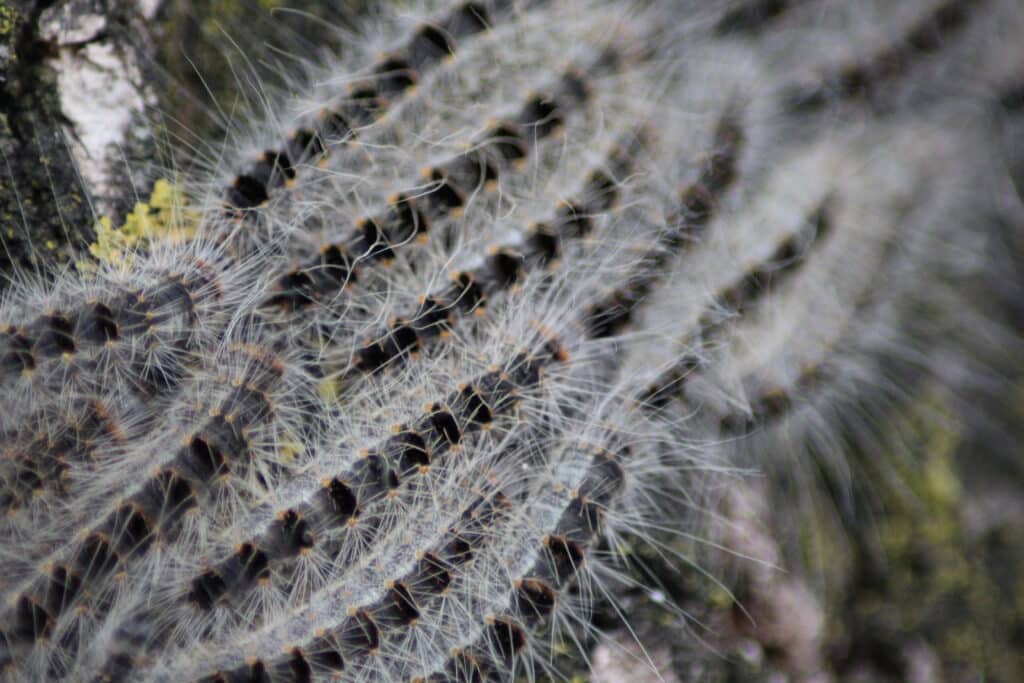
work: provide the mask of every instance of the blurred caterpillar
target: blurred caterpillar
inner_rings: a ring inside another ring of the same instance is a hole
[[[99,681],[528,681],[566,677],[566,648],[586,655],[625,595],[648,575],[637,547],[713,575],[713,558],[677,541],[699,539],[740,471],[756,469],[807,494],[842,479],[847,464],[837,434],[872,440],[881,427],[864,416],[894,404],[912,382],[975,386],[1022,349],[1001,308],[978,304],[979,295],[1012,300],[1020,286],[992,263],[983,243],[997,221],[1021,222],[1021,210],[984,114],[996,106],[1013,111],[1013,70],[1024,68],[1024,48],[1005,37],[1024,27],[1024,11],[1011,0],[785,1],[420,0],[382,6],[363,21],[344,57],[307,62],[283,95],[259,89],[192,162],[176,238],[153,236],[115,258],[39,278],[15,275],[0,307],[0,426],[6,438],[0,469],[0,679]]]

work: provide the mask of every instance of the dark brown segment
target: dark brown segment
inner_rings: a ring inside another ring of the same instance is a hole
[[[892,44],[861,60],[844,63],[824,73],[818,82],[807,86],[799,85],[790,87],[784,91],[783,98],[790,110],[798,113],[814,111],[836,102],[862,97],[871,98],[890,80],[900,77],[919,59],[938,50],[968,23],[972,5],[980,4],[982,0],[946,0],[936,6]]]
[[[410,594],[424,599],[442,594],[446,591],[452,580],[450,568],[438,555],[432,552],[427,552],[418,560],[415,568],[406,582],[409,588]]]
[[[295,647],[290,649],[286,660],[274,663],[271,668],[271,679],[276,683],[313,683],[313,668],[301,648]]]
[[[738,34],[753,34],[763,29],[773,20],[781,16],[793,4],[792,0],[739,0],[726,11],[716,24],[715,31],[719,36]]]
[[[416,431],[424,435],[432,452],[441,452],[453,445],[458,445],[462,438],[462,431],[455,417],[439,403],[433,403],[426,414],[417,425]]]
[[[527,637],[525,630],[518,624],[510,618],[502,617],[495,619],[487,626],[484,637],[490,655],[500,661],[509,661],[526,647]]]
[[[26,595],[21,595],[15,605],[13,623],[7,632],[14,641],[30,642],[45,639],[49,636],[53,626],[53,619],[42,606]]]
[[[357,460],[351,469],[346,482],[361,506],[365,505],[383,496],[398,487],[399,483],[398,475],[390,466],[387,460],[377,453],[369,453]]]
[[[387,460],[396,466],[400,478],[430,465],[431,457],[425,439],[415,430],[404,428],[386,441],[383,451]]]
[[[99,532],[94,532],[89,535],[78,549],[71,564],[73,572],[88,584],[106,575],[122,562],[121,558],[112,546],[109,537]]]
[[[390,98],[400,94],[417,83],[419,77],[417,71],[405,60],[397,56],[391,56],[376,64],[372,69],[374,83],[383,97]]]
[[[557,591],[551,586],[540,579],[526,578],[516,583],[512,609],[514,613],[528,623],[546,618],[553,610],[557,602]]]
[[[340,672],[345,669],[345,661],[340,650],[340,646],[336,639],[330,636],[314,638],[310,646],[303,649],[304,655],[310,663],[314,673],[331,674]]]
[[[122,556],[145,552],[154,539],[154,530],[151,522],[139,507],[130,503],[118,507],[108,518],[102,526],[102,530],[109,536],[117,552]]]
[[[374,622],[385,635],[388,631],[410,626],[416,622],[420,615],[420,611],[408,587],[402,581],[394,583],[380,602],[369,608]]]
[[[426,173],[429,184],[419,193],[418,198],[423,205],[427,215],[432,221],[455,215],[464,205],[466,200],[464,193],[452,182],[448,179],[447,174],[443,168],[427,169]]]
[[[293,557],[308,549],[313,547],[315,541],[309,524],[297,510],[289,509],[280,514],[271,527],[268,544],[268,550],[271,556],[278,557]]]
[[[346,523],[359,513],[359,502],[355,494],[350,487],[338,478],[334,478],[325,482],[323,486],[317,495],[319,509],[323,511],[329,519],[334,519],[341,523]]]
[[[433,63],[437,62],[449,55],[454,53],[454,41],[450,40],[440,28],[428,24],[420,27],[415,33],[405,49],[405,53],[411,66],[417,69],[422,69]]]
[[[228,208],[234,210],[247,210],[261,206],[269,200],[268,187],[255,176],[247,174],[238,175],[232,182],[227,193]]]
[[[224,579],[216,569],[211,569],[204,572],[192,580],[188,600],[199,609],[206,610],[212,609],[223,596],[227,593],[228,587]]]
[[[369,613],[365,610],[359,610],[345,619],[335,635],[343,651],[353,656],[371,654],[380,647],[380,630]]]

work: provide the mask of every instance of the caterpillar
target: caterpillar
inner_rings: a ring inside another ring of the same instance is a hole
[[[0,465],[0,681],[413,681],[425,683],[567,679],[588,669],[613,632],[655,650],[643,590],[694,645],[684,652],[712,668],[687,592],[661,585],[667,575],[728,579],[735,560],[713,530],[744,523],[729,503],[753,471],[763,476],[783,518],[803,520],[830,494],[845,506],[844,477],[867,481],[887,464],[864,465],[849,452],[884,439],[882,414],[931,384],[962,398],[1003,389],[1021,347],[1010,311],[1019,286],[986,246],[1003,223],[1020,225],[1022,207],[990,116],[1013,128],[1024,51],[1009,36],[1024,15],[1012,0],[798,1],[419,0],[384,4],[359,19],[343,54],[295,55],[302,67],[280,67],[284,93],[240,70],[237,101],[218,136],[182,150],[171,229],[52,273],[12,273],[0,306],[0,426],[6,441]],[[645,655],[635,670],[698,681],[695,667],[658,667]]]

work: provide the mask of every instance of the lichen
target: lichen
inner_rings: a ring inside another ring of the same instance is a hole
[[[166,179],[158,179],[154,184],[148,202],[137,202],[132,211],[126,215],[123,223],[115,228],[110,217],[104,216],[99,219],[95,227],[96,241],[89,246],[89,252],[98,262],[121,263],[127,255],[157,238],[175,243],[189,239],[194,235],[198,218],[196,211],[185,209],[185,198],[180,186]],[[80,263],[79,269],[88,269],[88,264]]]

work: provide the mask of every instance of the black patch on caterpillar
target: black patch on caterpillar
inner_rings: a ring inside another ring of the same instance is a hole
[[[581,495],[574,498],[563,512],[555,529],[555,533],[568,540],[585,545],[599,531],[603,514],[603,509],[601,505]]]
[[[176,522],[188,511],[197,507],[198,501],[191,485],[183,476],[171,469],[163,469],[149,479],[134,501],[149,518],[155,520],[161,528],[165,528]]]
[[[526,140],[541,139],[549,136],[564,125],[564,114],[555,99],[541,95],[535,95],[527,101],[514,121],[521,126],[527,129]]]
[[[222,413],[208,419],[194,439],[188,450],[190,457],[197,439],[206,444],[208,449],[216,450],[213,460],[219,455],[222,459],[235,465],[243,465],[247,459],[248,447],[241,429],[241,425],[227,419],[225,415]]]
[[[65,314],[57,313],[43,316],[41,320],[42,326],[35,348],[42,356],[58,356],[65,353],[72,354],[76,352],[77,348],[75,337],[74,325],[71,319]]]
[[[420,611],[408,587],[402,582],[396,582],[379,602],[368,609],[374,621],[380,629],[385,631],[408,626],[416,622],[420,615]]]
[[[273,416],[273,407],[269,395],[259,387],[268,384],[267,378],[260,375],[253,377],[251,369],[244,378],[247,383],[232,389],[221,405],[222,416],[210,421],[215,424],[225,423],[224,428],[230,428],[232,443],[245,450],[245,437],[241,432],[244,427],[268,420]],[[253,368],[260,371],[264,368]]]
[[[418,80],[418,72],[405,60],[396,56],[391,56],[374,66],[373,70],[375,86],[384,97],[390,97],[400,94],[410,87],[416,84]]]
[[[945,41],[964,27],[969,19],[969,9],[974,0],[946,0],[909,28],[907,32],[894,43],[861,60],[842,64],[825,73],[817,83],[792,86],[784,91],[783,102],[793,113],[805,113],[820,109],[832,102],[860,98],[870,98],[884,81],[897,77],[906,71],[918,56],[930,54],[940,49]]]
[[[599,302],[588,307],[586,311],[585,327],[589,336],[596,339],[606,338],[615,334],[632,319],[632,314],[642,297],[636,287],[628,287],[614,291]]]
[[[457,566],[466,563],[472,559],[474,552],[474,548],[470,542],[466,537],[459,535],[456,531],[452,530],[446,537],[440,549],[440,556],[445,564],[452,566]]]
[[[359,458],[353,466],[347,482],[360,505],[364,505],[383,496],[390,491],[396,489],[399,484],[399,479],[397,474],[389,465],[386,459],[375,453],[371,453],[363,457]]]
[[[543,360],[525,353],[519,353],[513,359],[508,368],[507,373],[509,380],[514,386],[524,389],[539,385],[541,378],[541,370],[544,364]]]
[[[414,69],[422,69],[432,63],[439,61],[450,54],[454,54],[455,48],[454,41],[450,40],[439,28],[431,25],[423,25],[416,32],[404,50],[409,63]]]
[[[554,218],[551,223],[552,227],[562,239],[577,239],[586,236],[593,228],[592,221],[585,206],[576,201],[560,202],[556,210]]]
[[[453,415],[439,403],[434,403],[429,408],[426,414],[416,426],[416,431],[420,433],[430,433],[428,444],[432,451],[442,451],[453,445],[459,444],[462,438],[462,432],[457,421]]]
[[[619,189],[616,180],[603,170],[598,169],[590,173],[587,178],[581,194],[580,205],[582,212],[593,214],[605,212],[613,208],[618,200]]]
[[[378,342],[370,342],[365,344],[355,351],[355,368],[361,372],[369,374],[378,372],[391,360],[382,343]]]
[[[714,196],[708,188],[698,182],[687,186],[680,192],[680,202],[682,213],[678,232],[690,237],[684,231],[689,228],[703,226],[710,220],[715,207]],[[678,247],[678,242],[671,245]]]
[[[430,183],[419,195],[419,199],[424,205],[428,215],[432,218],[438,219],[451,215],[453,211],[462,207],[466,201],[462,192],[449,181],[445,172],[442,168],[429,169],[428,176]]]
[[[553,98],[565,112],[589,99],[592,91],[584,73],[576,69],[571,69],[564,73],[556,85],[553,92]]]
[[[120,683],[132,680],[131,676],[136,666],[136,661],[129,653],[119,652],[109,656],[105,662],[102,671],[98,680],[103,681],[103,683]]]
[[[418,560],[415,568],[408,578],[407,582],[411,595],[427,597],[440,595],[447,589],[453,579],[447,564],[437,555],[431,552],[427,552]]]
[[[12,628],[7,632],[13,641],[30,642],[47,638],[53,628],[53,619],[44,608],[28,596],[23,594],[17,600],[14,610]]]
[[[919,23],[907,34],[906,42],[909,47],[923,53],[933,52],[940,48],[944,39],[950,34],[960,29],[966,24],[968,17],[967,4],[974,0],[948,0],[941,4]]]
[[[443,164],[440,168],[453,188],[466,195],[497,180],[499,176],[498,169],[481,149],[473,149],[458,155]]]
[[[762,29],[773,20],[781,16],[788,8],[791,0],[747,0],[727,10],[715,25],[715,33],[720,36],[739,34],[754,34]]]
[[[737,121],[727,114],[719,120],[713,137],[712,150],[703,163],[701,183],[713,196],[721,193],[734,182],[737,174],[736,166],[739,149],[744,140],[743,132]]]
[[[284,151],[266,150],[260,154],[256,162],[249,170],[248,176],[256,181],[268,191],[285,185],[287,181],[293,179],[297,173],[291,159],[295,157]]]
[[[450,328],[453,322],[452,307],[439,297],[426,297],[421,302],[410,323],[420,336],[424,339],[436,337]]]
[[[425,439],[416,430],[404,429],[398,433],[388,438],[383,448],[385,456],[389,462],[396,464],[400,479],[422,467],[429,466],[431,460]]]
[[[557,591],[551,586],[542,580],[534,578],[524,578],[516,584],[512,608],[514,613],[529,623],[542,620],[552,612],[557,602]]]
[[[466,2],[454,9],[445,24],[448,33],[455,38],[460,38],[481,32],[489,28],[492,22],[486,8],[479,2]]]
[[[467,312],[473,311],[479,307],[484,307],[486,300],[486,293],[471,271],[462,271],[454,274],[452,278],[453,282],[444,295],[445,300],[450,302],[450,307],[460,309]]]
[[[299,128],[290,135],[287,143],[288,155],[298,163],[310,159],[317,159],[327,154],[327,149],[323,141],[316,131],[304,128]],[[294,167],[291,168],[294,175]]]
[[[345,661],[340,650],[339,645],[333,637],[316,637],[304,651],[305,656],[309,661],[315,673],[336,673],[345,670]]]
[[[429,219],[418,207],[417,201],[408,195],[401,193],[389,199],[389,207],[387,211],[380,219],[380,226],[386,239],[393,245],[402,245],[412,240],[417,236],[428,232],[430,224]]]
[[[58,565],[51,569],[46,579],[44,606],[48,613],[58,615],[63,613],[72,603],[81,590],[83,584],[82,579],[66,566]]]
[[[352,138],[355,134],[354,125],[341,113],[337,111],[327,110],[323,110],[319,115],[317,121],[317,127],[320,137],[326,140],[346,141]]]
[[[235,211],[252,209],[260,206],[269,200],[268,187],[256,177],[246,174],[242,174],[235,177],[228,189],[226,198],[227,202],[227,208],[236,218],[239,214]]]
[[[340,117],[351,125],[354,130],[371,123],[383,110],[386,106],[386,101],[371,84],[365,84],[353,89],[345,100],[338,105],[336,110]]]
[[[364,373],[375,373],[380,371],[396,359],[415,352],[422,344],[416,319],[409,321],[403,318],[397,318],[391,322],[379,339],[366,343],[355,351],[355,368]]]
[[[89,534],[76,553],[71,565],[74,573],[87,583],[105,575],[111,571],[121,562],[121,558],[117,551],[112,547],[109,537],[105,534],[100,532],[94,532]]]
[[[225,585],[231,590],[243,592],[256,583],[269,580],[271,573],[270,560],[266,552],[254,543],[247,542],[240,545],[234,554],[218,567],[217,571],[223,579]]]
[[[459,393],[457,398],[452,403],[453,411],[458,414],[465,424],[480,427],[484,426],[492,422],[494,418],[493,412],[477,389],[470,385],[463,388]]]
[[[359,501],[352,489],[338,478],[334,478],[326,483],[317,493],[320,507],[330,518],[345,522],[359,514]]]
[[[111,540],[118,553],[125,555],[144,553],[152,542],[154,535],[154,529],[151,522],[139,507],[133,503],[127,503],[117,508],[104,522],[102,528]]]
[[[217,672],[212,680],[217,681],[223,681],[226,683],[271,683],[271,678],[263,661],[256,659],[227,672]]]
[[[206,610],[211,610],[226,593],[228,589],[227,584],[217,569],[210,569],[203,572],[197,577],[192,580],[190,592],[188,593],[187,600],[199,609]]]
[[[552,535],[544,538],[542,554],[544,561],[538,572],[538,577],[549,581],[553,586],[560,587],[568,580],[576,575],[584,560],[585,552],[583,547],[570,539],[555,535]]]
[[[3,357],[2,364],[5,371],[16,373],[35,370],[37,364],[33,352],[31,341],[23,334],[10,328],[4,332],[6,352]]]
[[[541,223],[531,226],[526,236],[524,244],[527,260],[536,261],[546,266],[561,256],[561,239],[557,230],[547,224]]]
[[[502,492],[497,492],[490,496],[476,499],[460,516],[460,525],[463,530],[485,530],[493,527],[510,506],[508,498]]]
[[[508,249],[497,249],[488,254],[481,269],[481,280],[487,283],[488,287],[499,290],[506,289],[515,284],[523,276],[523,256]]]
[[[495,414],[503,413],[516,404],[518,400],[516,388],[507,374],[499,370],[489,372],[482,376],[476,384],[477,389],[484,401]]]
[[[313,671],[301,649],[297,647],[293,647],[289,653],[287,661],[283,661],[274,667],[272,680],[289,681],[292,683],[312,683],[313,677]]]
[[[472,654],[464,652],[457,652],[449,659],[443,674],[437,674],[430,677],[427,683],[482,683],[485,679],[485,672],[480,662]]]
[[[110,341],[116,341],[119,337],[119,330],[114,312],[104,303],[95,302],[88,307],[80,320],[79,336],[93,344],[103,344]]]
[[[372,217],[368,217],[358,220],[355,227],[355,250],[359,255],[359,259],[390,260],[394,258],[394,253],[385,233],[377,219]]]
[[[413,352],[420,347],[420,342],[418,334],[415,328],[405,318],[396,318],[389,326],[386,338],[386,349],[396,357],[404,354]]]
[[[271,670],[271,680],[276,681],[285,681],[289,683],[312,683],[313,677],[313,671],[302,650],[296,646],[289,650],[287,659],[273,664]]]
[[[319,299],[317,288],[311,275],[306,269],[296,269],[285,274],[278,279],[276,286],[278,292],[272,295],[268,300],[268,305],[280,306],[288,310],[295,310],[307,307]]]
[[[485,134],[478,143],[478,147],[494,155],[502,162],[511,162],[525,159],[527,152],[527,147],[526,143],[514,124],[503,123],[497,125]]]
[[[495,619],[487,627],[484,638],[490,652],[500,661],[507,662],[524,649],[527,643],[527,636],[522,627],[509,618],[500,617]]]
[[[1006,85],[1000,92],[999,97],[1000,106],[1008,112],[1019,112],[1024,109],[1024,80]]]
[[[596,454],[583,480],[578,487],[579,496],[598,503],[605,506],[616,494],[620,492],[625,484],[625,474],[618,458],[608,451],[602,451]]]
[[[269,553],[276,557],[293,557],[314,546],[314,538],[308,522],[300,513],[293,509],[288,509],[273,522],[266,545]]]
[[[175,462],[184,474],[191,479],[203,482],[210,486],[215,480],[229,471],[226,458],[218,446],[210,442],[200,435],[196,435],[191,440],[186,448],[181,451]]]
[[[337,639],[344,651],[359,654],[367,654],[375,652],[380,647],[380,631],[370,614],[366,610],[360,609],[354,614],[346,618],[342,623],[336,634]]]

